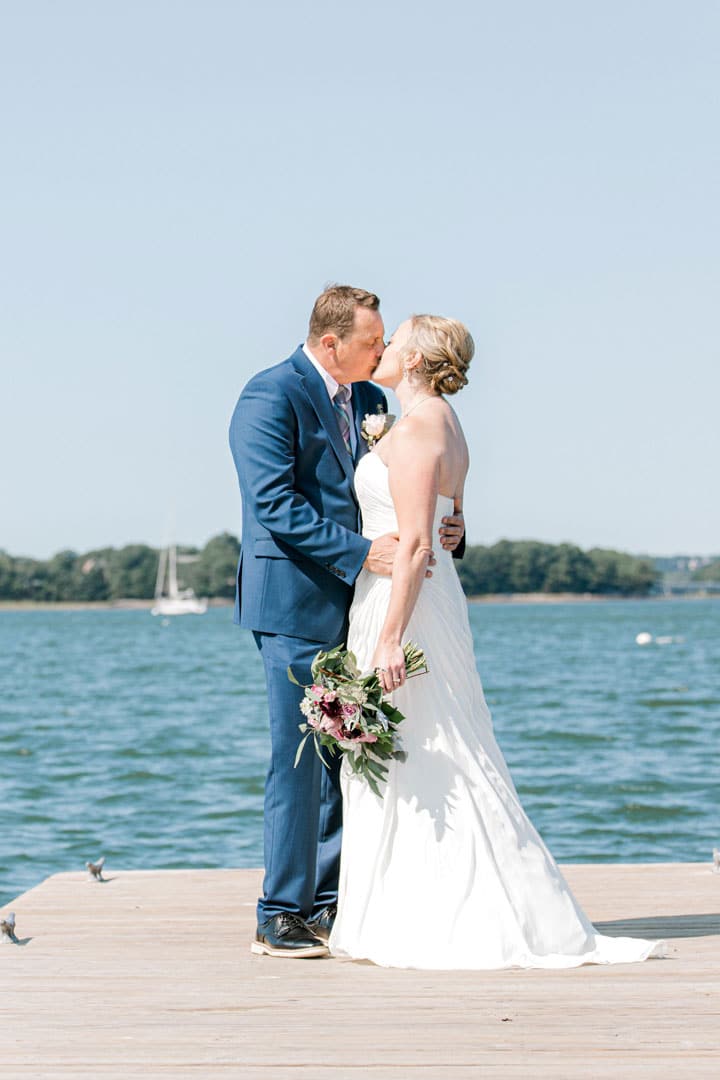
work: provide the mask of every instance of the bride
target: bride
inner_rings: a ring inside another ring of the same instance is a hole
[[[373,379],[396,392],[403,415],[374,451],[362,457],[354,477],[367,539],[398,531],[400,539],[392,580],[363,570],[357,581],[348,641],[362,669],[378,668],[383,686],[406,717],[400,729],[406,762],[393,761],[380,798],[345,765],[342,774],[344,824],[338,912],[329,943],[332,953],[394,967],[433,969],[549,968],[644,960],[656,951],[657,943],[599,935],[580,908],[547,848],[524,813],[498,744],[476,670],[466,602],[450,553],[439,550],[431,578],[425,577],[433,539],[444,515],[461,510],[469,457],[460,422],[444,397],[463,388],[474,349],[472,338],[461,322],[422,314],[402,323],[387,346]],[[402,642],[413,640],[424,649],[430,673],[406,682]]]

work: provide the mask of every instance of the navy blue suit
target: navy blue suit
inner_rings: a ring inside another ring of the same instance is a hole
[[[328,773],[308,746],[297,769],[293,768],[298,742],[302,692],[287,679],[288,665],[301,683],[310,682],[310,663],[316,652],[345,641],[353,586],[371,544],[359,534],[359,509],[353,487],[354,467],[368,446],[359,431],[364,414],[387,408],[383,392],[369,383],[353,383],[352,403],[357,441],[355,459],[347,452],[324,381],[300,348],[287,360],[254,376],[242,392],[231,421],[230,442],[242,494],[242,547],[238,572],[235,621],[253,632],[265,666],[270,713],[271,759],[265,787],[265,879],[257,916],[259,923],[283,910],[311,918],[336,901],[342,820],[337,763]]]

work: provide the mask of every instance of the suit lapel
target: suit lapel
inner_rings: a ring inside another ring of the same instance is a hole
[[[366,453],[368,448],[367,443],[361,432],[361,426],[368,409],[366,387],[364,383],[355,383],[353,386],[352,402],[354,411],[354,423],[356,435],[356,442],[355,463],[357,464],[361,458]]]
[[[302,350],[298,349],[291,360],[300,377],[306,394],[349,481],[354,494],[353,480],[354,476],[354,461],[345,446],[333,406],[322,378],[309,361]]]

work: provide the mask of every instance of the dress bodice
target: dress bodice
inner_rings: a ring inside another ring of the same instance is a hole
[[[389,485],[389,470],[376,452],[368,452],[359,462],[355,472],[355,487],[362,516],[362,534],[365,538],[373,540],[384,534],[398,531],[398,522]],[[438,534],[441,518],[453,513],[454,500],[449,496],[439,495],[437,503],[433,528],[433,545],[439,551]]]

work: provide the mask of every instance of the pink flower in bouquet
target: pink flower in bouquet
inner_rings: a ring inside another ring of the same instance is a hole
[[[318,702],[322,700],[325,693],[324,687],[315,684],[307,688],[306,692],[311,701]]]
[[[326,715],[338,719],[342,717],[342,704],[337,696],[336,692],[332,691],[325,694],[323,699],[319,704],[319,709]]]
[[[351,728],[355,727],[361,716],[361,709],[359,705],[354,703],[345,703],[342,707],[342,715],[344,724],[348,727]]]
[[[324,716],[320,721],[318,726],[320,730],[336,738],[343,734],[342,722],[338,717]]]
[[[365,743],[373,743],[377,741],[377,735],[367,732],[359,732],[356,730],[349,732],[342,732],[342,737],[338,737],[338,745],[345,750],[358,752],[357,749],[360,744]]]

